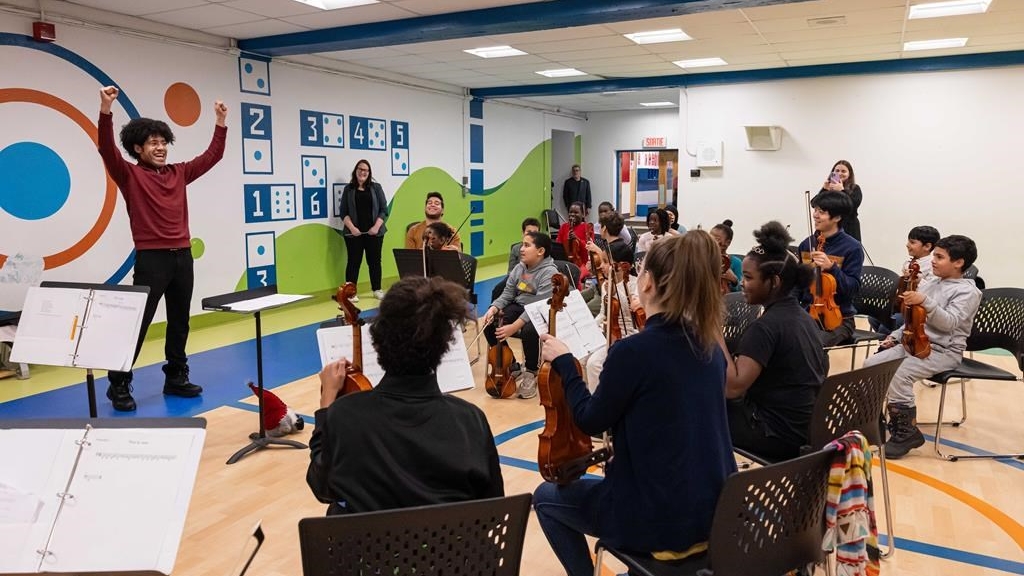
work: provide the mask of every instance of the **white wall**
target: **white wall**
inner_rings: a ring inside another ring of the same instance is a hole
[[[690,228],[701,222],[706,227],[729,217],[735,222],[735,252],[742,252],[753,242],[750,231],[771,218],[791,225],[794,238],[807,236],[804,190],[818,190],[833,163],[840,158],[851,161],[865,196],[860,215],[866,248],[876,264],[894,269],[905,256],[906,233],[915,225],[935,225],[943,235],[966,234],[976,240],[979,250],[978,267],[989,286],[1024,286],[1024,271],[1015,265],[1015,233],[1024,205],[1024,199],[1015,189],[1021,173],[1016,157],[1024,132],[1024,115],[1019,114],[1019,95],[1024,93],[1024,67],[962,71],[808,79],[692,88],[682,92],[676,124],[687,142],[669,145],[681,150],[681,174],[696,166],[693,157],[682,154],[699,140],[724,141],[723,169],[703,169],[701,179],[680,178],[680,220]],[[592,114],[586,130],[585,164],[596,191],[609,195],[614,167],[613,152],[655,129],[650,113]],[[744,124],[776,124],[785,128],[781,150],[773,152],[746,151]]]
[[[589,113],[583,136],[582,166],[584,176],[590,180],[593,193],[593,203],[595,207],[602,201],[609,201],[616,205],[615,197],[617,179],[614,153],[618,150],[641,150],[643,136],[666,136],[668,149],[678,148],[681,157],[685,154],[681,138],[678,109],[672,108],[635,111]],[[685,178],[679,177],[680,187],[684,186]],[[685,160],[681,159],[681,163],[686,167]]]

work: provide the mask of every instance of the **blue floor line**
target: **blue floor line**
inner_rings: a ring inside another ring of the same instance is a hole
[[[990,569],[1006,572],[1011,574],[1024,575],[1024,563],[994,557],[957,549],[896,537],[897,551],[906,551]],[[888,545],[888,538],[884,535],[879,535],[880,544]]]
[[[997,453],[987,451],[965,444],[943,438],[940,442],[940,445],[952,448],[976,455],[992,455]],[[1013,467],[1020,470],[1024,470],[1024,461],[1017,459],[1002,458],[993,460],[993,461]],[[927,444],[921,449],[929,448],[934,442],[934,435],[924,434]]]

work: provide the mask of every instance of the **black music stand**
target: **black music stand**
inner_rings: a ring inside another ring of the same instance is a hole
[[[401,278],[412,276],[421,277],[431,277],[438,276],[463,286],[466,282],[465,275],[462,265],[460,252],[455,250],[437,250],[399,249],[395,248],[394,252],[396,264]]]
[[[278,294],[276,285],[258,288],[204,298],[201,305],[204,310],[220,311],[244,314],[252,313],[255,317],[258,400],[259,430],[250,436],[251,442],[231,456],[226,463],[230,465],[252,452],[274,445],[305,449],[309,447],[297,441],[267,437],[264,422],[264,405],[263,394],[264,390],[262,352],[261,311],[279,307],[311,297],[307,295],[292,295]]]

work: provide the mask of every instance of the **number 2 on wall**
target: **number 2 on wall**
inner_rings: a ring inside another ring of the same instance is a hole
[[[264,119],[264,109],[256,107],[249,108],[249,113],[251,122],[250,127],[250,134],[254,136],[265,136],[266,134],[264,129],[260,126]]]
[[[259,279],[260,284],[263,286],[268,286],[267,282],[268,272],[267,270],[257,270],[256,273]]]

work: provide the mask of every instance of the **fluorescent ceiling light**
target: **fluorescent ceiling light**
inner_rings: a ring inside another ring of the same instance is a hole
[[[673,102],[665,101],[659,101],[657,102],[650,102],[640,103],[641,106],[648,107],[673,107],[677,105]]]
[[[506,45],[507,46],[498,46],[486,47],[464,50],[464,52],[484,58],[497,58],[526,55],[527,53]]]
[[[722,58],[714,57],[712,58],[705,58],[685,60],[676,61],[672,62],[677,66],[684,69],[693,68],[715,66],[728,65]]]
[[[986,12],[992,0],[952,0],[954,1],[934,2],[914,5],[910,7],[909,19],[920,19],[972,14],[977,14]]]
[[[909,51],[926,50],[948,48],[956,48],[965,46],[969,38],[948,38],[941,39],[918,41],[904,42],[904,51]]]
[[[380,0],[293,0],[300,3],[314,7],[323,10],[330,10],[339,9],[372,4],[376,4]]]
[[[650,44],[691,40],[692,38],[685,33],[680,28],[642,32],[627,34],[623,35],[637,44]]]
[[[556,78],[576,76],[586,75],[586,73],[573,68],[568,68],[564,69],[557,69],[538,71],[535,73],[551,78]]]

